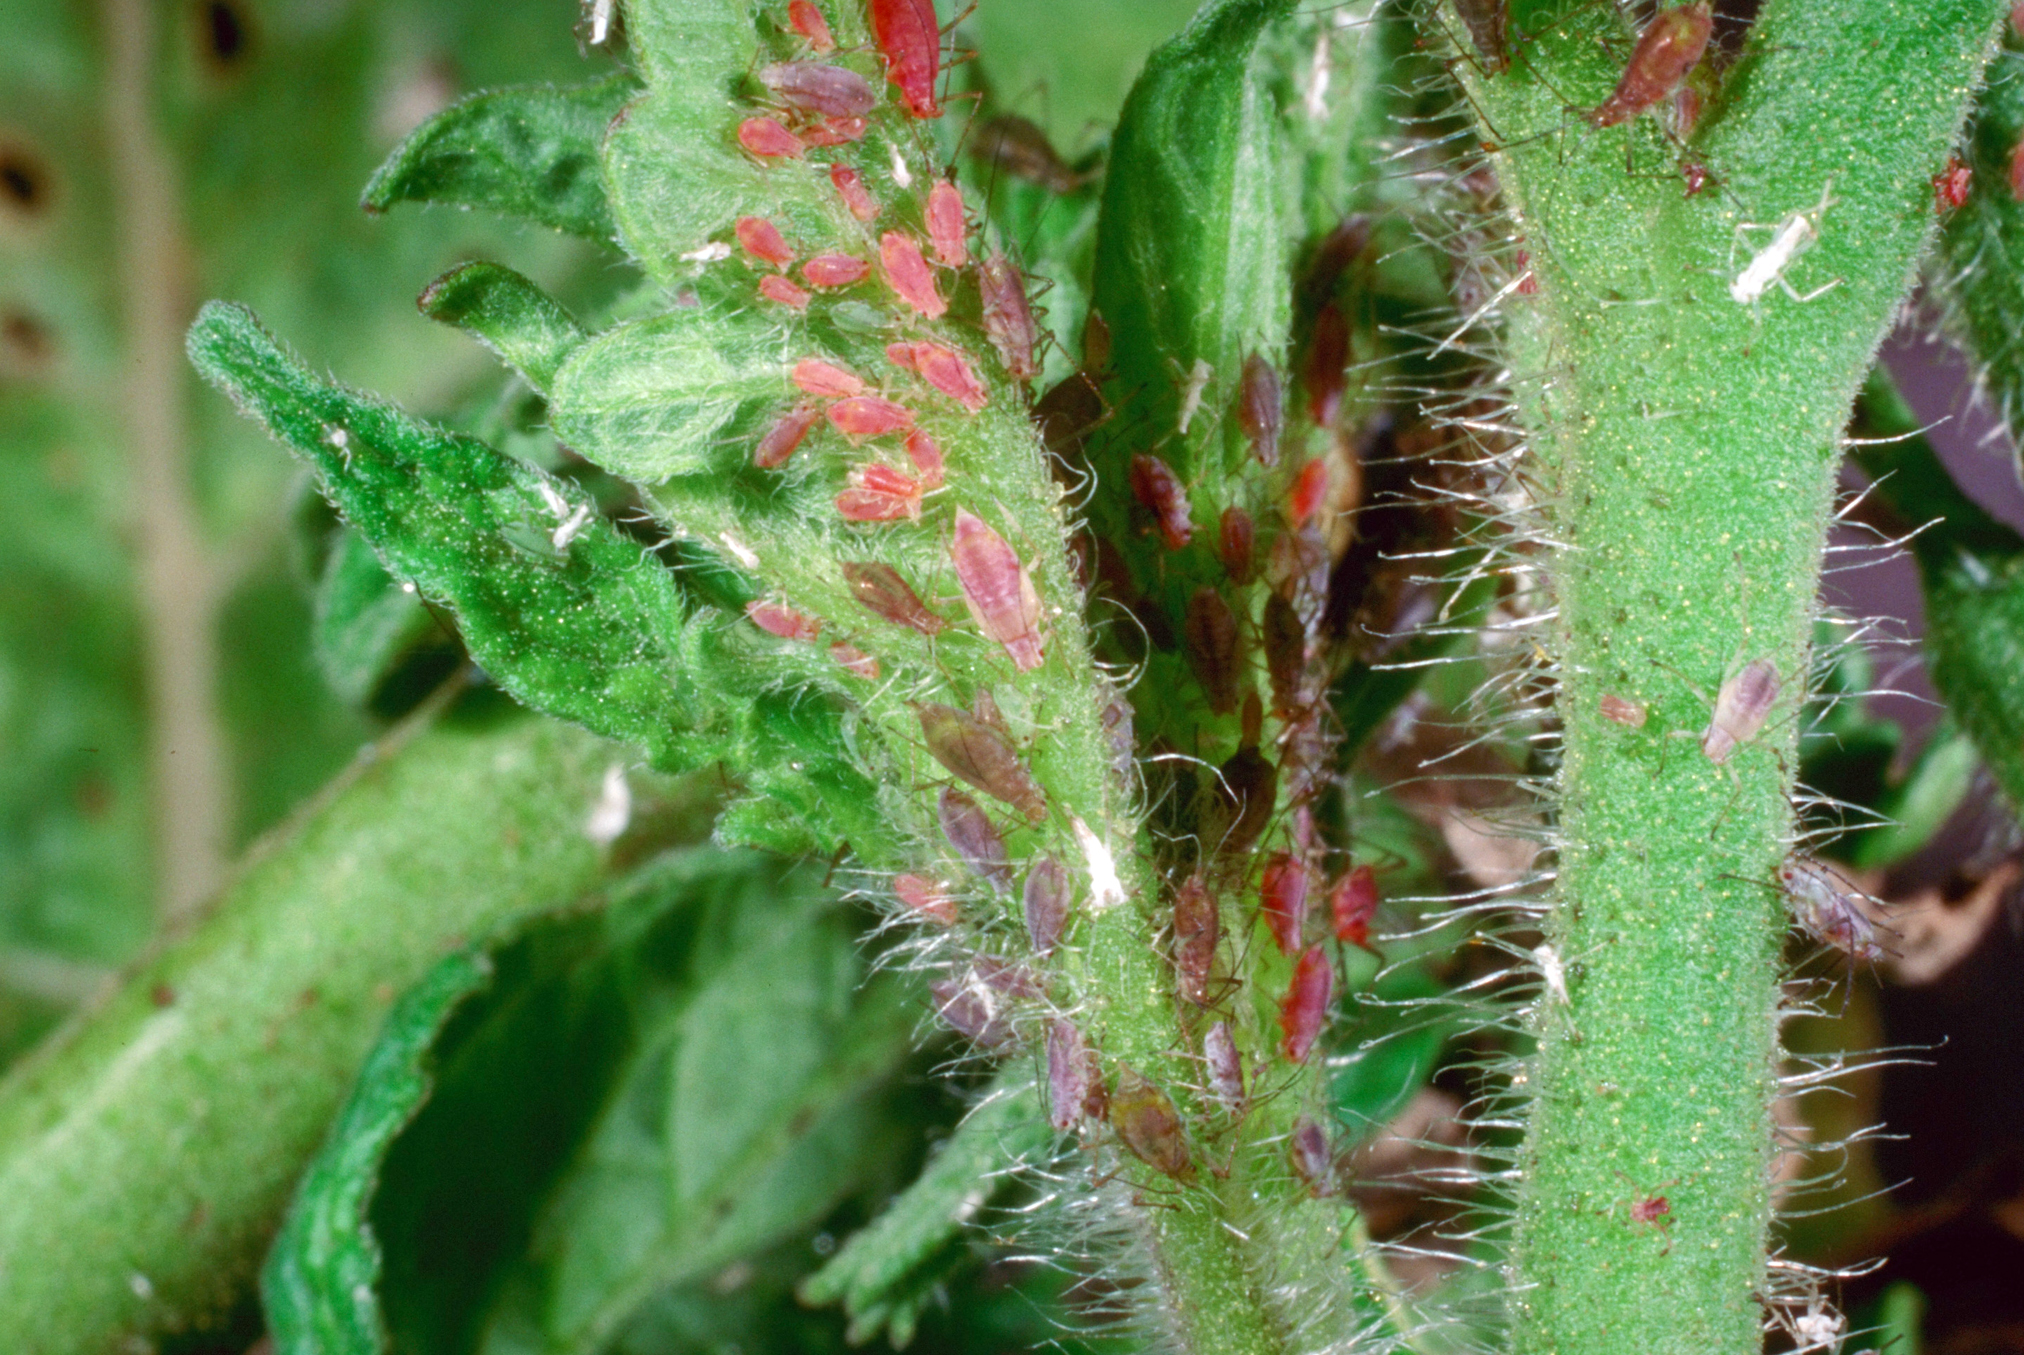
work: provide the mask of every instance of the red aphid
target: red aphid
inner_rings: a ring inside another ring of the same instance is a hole
[[[830,646],[830,655],[839,665],[856,676],[876,680],[880,674],[880,667],[877,659],[846,643],[838,642]]]
[[[737,138],[742,148],[752,155],[762,158],[803,158],[804,143],[778,121],[770,117],[752,117],[741,122],[737,130]]]
[[[1282,953],[1289,955],[1301,949],[1308,905],[1308,874],[1305,862],[1284,852],[1276,852],[1268,859],[1261,874],[1260,895],[1261,912]]]
[[[871,562],[847,562],[842,565],[842,573],[854,596],[865,607],[889,622],[910,628],[924,635],[933,636],[946,628],[947,623],[939,616],[931,612],[896,570],[887,564]]]
[[[868,120],[860,116],[844,116],[840,117],[828,117],[803,132],[802,137],[805,143],[812,146],[825,147],[854,143],[862,140],[868,128]]]
[[[819,8],[810,0],[791,0],[788,9],[789,22],[794,31],[807,41],[815,52],[825,54],[835,50],[836,45],[831,29]]]
[[[778,418],[755,448],[752,459],[754,466],[764,469],[777,468],[788,460],[809,431],[822,417],[822,408],[811,402],[803,402]]]
[[[792,369],[791,378],[796,386],[807,394],[825,398],[842,398],[860,395],[866,390],[865,383],[853,374],[825,361],[811,358],[802,360]]]
[[[926,224],[932,249],[938,262],[948,267],[961,267],[969,262],[965,208],[959,189],[947,180],[937,180],[930,190],[925,212]]]
[[[855,171],[841,164],[833,164],[828,168],[831,182],[853,216],[862,222],[869,222],[877,215],[878,209],[876,202],[872,199],[861,178]]]
[[[1132,492],[1137,502],[1151,514],[1165,546],[1171,550],[1180,550],[1188,545],[1192,536],[1191,508],[1186,491],[1170,467],[1160,458],[1144,454],[1135,454],[1129,464],[1129,479]]]
[[[1360,947],[1368,947],[1369,927],[1380,900],[1373,868],[1368,863],[1354,867],[1331,888],[1329,900],[1333,933],[1338,941]]]
[[[864,77],[844,67],[818,62],[787,62],[764,65],[757,71],[760,82],[785,104],[796,111],[826,118],[860,118],[878,105],[878,95]]]
[[[948,895],[940,884],[913,874],[901,874],[895,878],[893,886],[895,894],[904,905],[914,912],[944,926],[954,926],[958,916],[956,901]]]
[[[1301,469],[1289,493],[1288,516],[1295,529],[1305,525],[1324,505],[1329,485],[1329,476],[1326,461],[1320,457],[1310,461]]]
[[[917,427],[908,433],[904,446],[907,455],[919,474],[920,484],[924,491],[935,490],[945,482],[945,462],[944,455],[938,444],[924,431]]]
[[[985,635],[1004,646],[1021,672],[1037,668],[1044,660],[1044,641],[1039,631],[1041,604],[1028,571],[1008,543],[980,519],[959,508],[950,552],[965,603]]]
[[[1968,201],[1972,178],[1972,170],[1956,156],[1950,156],[1941,173],[1933,177],[1931,182],[1935,193],[1936,211],[1943,215],[1964,206]]]
[[[1221,515],[1218,548],[1219,558],[1231,580],[1238,585],[1249,584],[1254,572],[1255,526],[1250,514],[1240,506],[1230,506]]]
[[[840,515],[849,521],[869,522],[919,518],[922,493],[917,482],[898,471],[878,463],[873,463],[851,472],[851,484],[837,495],[835,503]]]
[[[770,274],[760,280],[757,291],[767,299],[787,305],[798,310],[805,310],[810,303],[811,294],[785,277]]]
[[[1276,370],[1262,355],[1253,354],[1246,360],[1242,372],[1237,410],[1238,422],[1250,443],[1254,456],[1263,465],[1269,467],[1277,465],[1283,414],[1281,385]]]
[[[1700,59],[1712,34],[1712,9],[1707,0],[1698,1],[1659,13],[1641,34],[1619,82],[1612,94],[1588,116],[1591,124],[1599,128],[1617,125],[1637,116],[1671,96]]]
[[[910,429],[915,421],[912,411],[893,401],[876,396],[861,395],[840,400],[828,408],[829,421],[841,432],[855,441]]]
[[[1278,1018],[1282,1033],[1281,1052],[1290,1062],[1301,1063],[1308,1057],[1325,1023],[1332,994],[1334,975],[1322,947],[1316,944],[1303,952],[1296,964],[1293,978],[1286,994],[1279,1004]]]
[[[889,231],[882,235],[880,245],[882,271],[887,283],[908,307],[929,319],[938,318],[947,312],[947,302],[941,297],[931,270],[917,243],[903,232]]]
[[[735,224],[735,234],[742,248],[754,258],[763,262],[783,267],[794,262],[796,254],[787,244],[779,230],[770,221],[759,217],[746,216],[738,218]]]
[[[1308,395],[1310,417],[1317,426],[1330,427],[1336,421],[1347,386],[1346,372],[1350,351],[1350,338],[1347,317],[1333,301],[1317,314],[1303,369],[1303,378]]]
[[[921,119],[939,118],[943,113],[936,94],[940,60],[940,32],[932,0],[870,0],[869,10],[875,41],[886,61],[888,78],[898,89],[911,116]]]
[[[781,604],[757,601],[746,604],[746,612],[749,618],[762,629],[782,639],[807,642],[815,640],[820,633],[821,623]]]
[[[1040,368],[1034,356],[1039,333],[1031,312],[1022,274],[1002,253],[992,253],[981,262],[977,275],[982,306],[982,322],[986,337],[998,353],[1011,379],[1027,383],[1039,375]]]
[[[1636,1199],[1629,1208],[1629,1215],[1633,1222],[1641,1224],[1658,1226],[1668,1221],[1667,1217],[1671,1212],[1671,1206],[1668,1198],[1664,1194]]]
[[[849,286],[866,279],[870,272],[870,264],[865,260],[854,256],[838,254],[823,254],[810,259],[802,268],[802,276],[807,283],[817,288],[835,288]]]
[[[988,392],[966,360],[957,352],[941,344],[924,341],[912,345],[913,366],[934,389],[963,406],[965,410],[973,414],[982,410],[988,402]]]

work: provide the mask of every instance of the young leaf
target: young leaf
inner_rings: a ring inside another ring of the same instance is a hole
[[[560,366],[585,337],[583,329],[557,301],[524,276],[499,264],[476,262],[454,268],[428,285],[417,299],[418,309],[430,318],[465,329],[525,377],[529,384],[546,395]]]
[[[340,529],[317,587],[312,643],[318,667],[331,689],[349,705],[365,707],[379,690],[411,656],[434,643],[454,651],[454,641],[413,592],[405,591],[388,575],[368,541],[354,530]]]

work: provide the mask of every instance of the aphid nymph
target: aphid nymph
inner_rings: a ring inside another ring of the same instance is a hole
[[[1773,232],[1770,242],[1757,251],[1729,286],[1730,295],[1738,304],[1755,305],[1775,284],[1796,302],[1810,301],[1839,284],[1840,279],[1835,279],[1806,294],[1797,293],[1784,276],[1791,263],[1818,239],[1820,218],[1832,201],[1830,180],[1824,188],[1819,203],[1809,210],[1789,213],[1776,224],[1740,223],[1736,229],[1739,242],[1752,230],[1769,230]]]

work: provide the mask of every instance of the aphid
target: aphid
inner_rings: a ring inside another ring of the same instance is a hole
[[[1254,692],[1245,696],[1242,717],[1242,740],[1238,752],[1221,765],[1214,786],[1222,829],[1216,838],[1219,852],[1237,857],[1250,850],[1270,821],[1277,791],[1278,769],[1258,751],[1263,719],[1262,705]]]
[[[896,897],[910,910],[943,926],[953,926],[958,919],[957,903],[941,884],[913,874],[900,874],[894,879],[893,887]]]
[[[794,110],[827,118],[850,118],[863,116],[877,106],[878,96],[864,77],[844,67],[818,62],[787,62],[764,65],[758,71],[758,80],[784,103]]]
[[[897,403],[877,396],[866,395],[842,399],[829,406],[827,414],[831,423],[854,442],[912,428],[914,420],[912,411]]]
[[[740,146],[756,158],[802,158],[804,151],[803,143],[779,121],[770,117],[754,117],[743,120],[739,125],[736,133]]]
[[[1136,749],[1132,706],[1121,694],[1113,692],[1100,714],[1100,722],[1105,734],[1113,771],[1122,780],[1129,780],[1135,765]]]
[[[907,434],[904,445],[905,452],[919,474],[921,487],[925,490],[937,489],[945,482],[945,465],[944,456],[938,444],[923,430],[916,427]]]
[[[1201,874],[1197,872],[1190,875],[1176,890],[1174,902],[1174,961],[1178,991],[1182,998],[1198,1006],[1206,1006],[1208,986],[1220,937],[1220,911]]]
[[[1701,58],[1712,32],[1712,10],[1708,0],[1699,1],[1659,13],[1641,34],[1614,92],[1588,116],[1591,124],[1599,128],[1615,126],[1637,116],[1669,97]]]
[[[1342,219],[1317,248],[1300,282],[1301,307],[1304,311],[1317,312],[1334,298],[1342,276],[1368,246],[1371,235],[1371,220],[1367,214],[1356,213]]]
[[[1664,1194],[1638,1197],[1630,1206],[1629,1213],[1631,1220],[1636,1224],[1659,1226],[1670,1222],[1671,1207],[1669,1199]]]
[[[1313,1119],[1303,1115],[1297,1122],[1289,1140],[1289,1157],[1295,1172],[1307,1186],[1312,1196],[1322,1198],[1335,1194],[1339,1190],[1335,1170],[1335,1151],[1325,1130]]]
[[[787,244],[777,227],[763,217],[744,216],[736,219],[735,234],[742,248],[755,259],[782,267],[792,264],[797,256]]]
[[[1031,822],[1040,823],[1046,816],[1046,797],[1026,769],[1008,736],[966,712],[940,703],[926,702],[915,707],[929,751],[947,770],[970,785],[1021,811]]]
[[[924,635],[933,636],[946,628],[947,623],[928,608],[895,569],[883,563],[867,562],[847,562],[842,565],[842,572],[856,599],[869,610],[887,621],[910,628]]]
[[[907,359],[902,365],[911,366],[938,392],[957,402],[973,414],[984,408],[988,401],[988,392],[964,358],[954,350],[935,342],[922,341],[907,345],[890,345],[887,354],[893,357],[896,349],[908,349]]]
[[[852,143],[862,140],[868,128],[867,119],[861,116],[831,116],[812,127],[805,129],[801,134],[805,144],[824,147]]]
[[[2012,151],[2008,167],[2008,183],[2014,200],[2024,202],[2024,140],[2020,140],[2019,144]]]
[[[911,237],[896,231],[887,231],[881,235],[880,252],[883,275],[888,285],[908,307],[929,319],[940,318],[947,310],[947,303],[940,295],[933,275],[918,245]]]
[[[1197,359],[1193,365],[1182,389],[1176,429],[1183,435],[1187,433],[1194,417],[1198,413],[1209,383],[1215,375],[1215,368],[1205,359]]]
[[[792,382],[806,394],[824,398],[841,398],[857,396],[865,392],[866,384],[852,373],[823,360],[810,358],[797,362],[790,374]]]
[[[1690,198],[1695,196],[1703,190],[1708,179],[1708,171],[1706,165],[1696,158],[1689,157],[1681,160],[1680,169],[1685,185],[1685,196]]]
[[[1859,903],[1859,892],[1823,863],[1795,852],[1781,864],[1778,874],[1789,910],[1801,928],[1818,942],[1848,954],[1853,961],[1876,963],[1886,954],[1878,938],[1878,928]]]
[[[1779,695],[1780,683],[1776,668],[1769,660],[1759,659],[1753,661],[1726,680],[1720,689],[1710,721],[1701,739],[1701,749],[1710,762],[1721,765],[1729,760],[1737,746],[1754,738],[1762,728]]]
[[[1512,264],[1519,274],[1516,290],[1519,295],[1537,295],[1539,288],[1537,276],[1530,266],[1530,257],[1526,250],[1517,250]]]
[[[1285,852],[1276,852],[1269,857],[1261,873],[1260,894],[1260,911],[1283,955],[1291,955],[1302,948],[1308,904],[1308,870],[1303,860]]]
[[[922,492],[918,483],[902,473],[877,462],[852,470],[848,486],[837,494],[835,504],[840,515],[847,521],[868,522],[919,518]]]
[[[1061,158],[1049,142],[1043,129],[1028,119],[1016,115],[1002,114],[988,119],[975,129],[972,152],[976,158],[1013,176],[1036,184],[1056,194],[1072,193],[1083,181]]]
[[[1241,671],[1239,661],[1239,626],[1237,618],[1216,589],[1205,586],[1192,593],[1183,623],[1183,637],[1190,666],[1202,687],[1211,711],[1224,716],[1237,710],[1241,692]]]
[[[813,641],[820,633],[822,623],[781,604],[759,601],[754,601],[746,605],[746,615],[760,628],[782,639],[801,641]]]
[[[788,460],[809,431],[822,417],[822,407],[806,400],[780,416],[763,436],[753,451],[753,466],[764,469],[777,468]]]
[[[1237,411],[1239,425],[1250,443],[1254,457],[1268,468],[1277,464],[1283,415],[1281,386],[1276,369],[1261,355],[1253,353],[1246,361],[1242,370]]]
[[[961,267],[969,262],[964,202],[959,189],[952,183],[945,179],[936,181],[930,191],[925,211],[925,219],[932,249],[938,262],[948,267]]]
[[[1291,1062],[1300,1063],[1305,1061],[1322,1029],[1332,994],[1334,974],[1321,946],[1315,945],[1303,952],[1297,962],[1290,986],[1279,1006],[1278,1018],[1282,1033],[1281,1052]]]
[[[1221,514],[1218,550],[1219,559],[1232,582],[1241,586],[1249,583],[1254,575],[1255,526],[1252,517],[1244,508],[1232,505]]]
[[[1078,1027],[1066,1020],[1058,1019],[1050,1023],[1046,1044],[1051,1123],[1058,1132],[1070,1129],[1083,1118],[1101,1118],[1107,1107],[1107,1098],[1096,1056]]]
[[[1325,505],[1330,484],[1330,476],[1326,459],[1318,457],[1305,464],[1297,475],[1288,495],[1288,517],[1295,529],[1304,525]]]
[[[1165,1092],[1147,1080],[1128,1064],[1119,1064],[1115,1090],[1110,1094],[1109,1110],[1111,1123],[1125,1147],[1140,1159],[1170,1177],[1185,1180],[1195,1175],[1175,1107]]]
[[[1306,605],[1306,600],[1325,598],[1328,588],[1330,557],[1326,540],[1316,523],[1307,523],[1293,530],[1280,533],[1274,540],[1269,561],[1268,576],[1277,591],[1294,603],[1297,609]]]
[[[1456,7],[1479,57],[1485,75],[1499,74],[1508,68],[1509,60],[1506,48],[1507,16],[1506,0],[1456,0]]]
[[[1972,180],[1972,170],[1956,156],[1950,156],[1943,170],[1932,178],[1937,213],[1943,215],[1964,206],[1968,201]]]
[[[789,22],[794,31],[806,40],[814,51],[823,54],[833,51],[836,46],[831,30],[819,8],[810,0],[791,0],[788,9]]]
[[[1246,1100],[1242,1058],[1227,1022],[1219,1020],[1210,1026],[1203,1038],[1203,1049],[1209,1092],[1226,1109],[1234,1113],[1241,1109]]]
[[[1337,419],[1347,387],[1347,368],[1350,352],[1349,323],[1339,307],[1331,301],[1317,312],[1303,367],[1303,383],[1307,389],[1310,419],[1319,427],[1332,427]]]
[[[1614,723],[1630,728],[1642,728],[1648,717],[1647,709],[1643,704],[1611,694],[1605,694],[1599,700],[1600,715]]]
[[[870,0],[869,9],[875,41],[886,61],[888,78],[898,89],[911,116],[920,119],[938,118],[943,114],[936,93],[940,62],[940,33],[932,0]]]
[[[959,508],[950,552],[965,603],[984,634],[1004,646],[1020,672],[1037,668],[1044,660],[1044,641],[1039,631],[1041,604],[1029,573],[1009,544],[980,519]]]
[[[846,643],[838,642],[830,646],[830,656],[844,669],[856,676],[876,681],[880,674],[880,667],[876,658]]]
[[[761,279],[757,289],[761,295],[771,300],[788,305],[798,310],[805,310],[811,299],[810,293],[783,276],[770,274]]]
[[[984,1048],[993,1048],[1006,1042],[1013,1033],[1010,1023],[1004,1019],[998,996],[971,972],[959,980],[944,980],[931,983],[929,987],[937,1015],[951,1027]]]
[[[1051,857],[1042,856],[1029,871],[1022,890],[1022,908],[1025,925],[1034,951],[1043,956],[1051,953],[1059,941],[1072,900],[1073,881],[1066,867]]]
[[[1349,871],[1331,887],[1329,902],[1333,934],[1339,942],[1368,948],[1369,925],[1380,901],[1373,868],[1364,863]]]
[[[1157,457],[1141,453],[1133,455],[1129,468],[1130,487],[1137,502],[1151,514],[1164,544],[1169,550],[1180,550],[1188,545],[1192,536],[1191,508],[1185,488],[1165,461]]]
[[[839,163],[832,163],[829,168],[829,176],[833,185],[846,206],[859,221],[868,223],[877,215],[878,207],[865,187],[861,178],[855,171]]]
[[[1022,275],[1002,252],[993,252],[982,261],[977,273],[985,335],[999,355],[1009,377],[1018,382],[1030,382],[1041,372],[1034,355],[1039,333],[1030,308]]]
[[[1797,294],[1783,276],[1794,259],[1818,238],[1818,227],[1813,218],[1822,215],[1831,201],[1831,180],[1823,189],[1821,201],[1812,210],[1791,212],[1773,227],[1743,222],[1737,226],[1738,240],[1750,229],[1772,229],[1772,240],[1755,253],[1730,286],[1730,296],[1740,304],[1753,304],[1762,298],[1773,285],[1778,285],[1797,301],[1807,301],[1838,284],[1837,279],[1806,295]]]
[[[979,804],[969,796],[951,787],[944,787],[938,801],[938,821],[946,839],[971,871],[1000,891],[1009,888],[1012,876],[1003,836]]]
[[[802,266],[802,276],[807,283],[817,288],[838,288],[853,285],[869,276],[871,267],[868,261],[851,255],[835,254],[824,254],[812,258]]]
[[[1262,639],[1268,678],[1276,711],[1285,717],[1299,711],[1307,705],[1305,685],[1307,654],[1307,632],[1296,607],[1277,592],[1267,595],[1263,616]]]

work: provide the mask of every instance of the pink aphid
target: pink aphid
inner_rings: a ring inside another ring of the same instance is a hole
[[[796,386],[807,394],[824,398],[845,398],[861,395],[866,389],[865,383],[853,374],[823,360],[810,358],[799,361],[792,370],[791,378]]]
[[[1039,667],[1044,660],[1044,642],[1040,633],[1041,603],[1029,573],[1011,546],[980,519],[962,509],[957,510],[951,554],[966,605],[986,636],[1004,646],[1021,672]]]
[[[1227,1021],[1218,1021],[1210,1026],[1203,1039],[1203,1051],[1209,1091],[1216,1101],[1226,1109],[1234,1112],[1242,1108],[1245,1100],[1245,1089],[1242,1058]]]
[[[861,395],[840,400],[828,408],[828,417],[836,429],[855,441],[910,429],[914,423],[913,412],[904,406],[879,396]]]
[[[966,360],[956,351],[938,343],[923,341],[912,344],[913,367],[935,390],[962,405],[964,409],[973,414],[983,409],[988,402],[988,392]]]
[[[1307,523],[1324,506],[1329,486],[1329,475],[1326,460],[1317,457],[1302,467],[1289,493],[1288,504],[1288,516],[1293,525],[1297,528]]]
[[[945,838],[971,871],[1001,891],[1009,887],[1012,876],[1003,835],[983,808],[972,797],[952,787],[944,787],[938,801],[937,816]]]
[[[1782,862],[1778,874],[1788,907],[1796,923],[1816,941],[1846,953],[1855,961],[1874,963],[1884,958],[1886,952],[1878,939],[1878,927],[1862,906],[1862,892],[1820,861],[1795,853]]]
[[[1304,1115],[1296,1124],[1289,1143],[1289,1156],[1295,1172],[1308,1187],[1310,1194],[1318,1198],[1335,1194],[1338,1188],[1335,1179],[1335,1151],[1327,1133],[1319,1124]]]
[[[857,172],[841,164],[833,164],[828,168],[831,182],[849,210],[860,222],[870,222],[877,214],[878,208]]]
[[[933,274],[917,243],[909,236],[897,231],[887,231],[881,236],[880,253],[883,274],[887,283],[908,307],[927,318],[935,320],[947,312],[947,303],[939,293]]]
[[[1261,874],[1260,897],[1261,912],[1281,952],[1290,956],[1301,948],[1308,905],[1308,871],[1303,861],[1284,852],[1277,852],[1268,859]]]
[[[819,288],[836,288],[854,285],[869,276],[870,264],[865,259],[843,254],[823,254],[810,259],[802,268],[802,276],[809,285]]]
[[[1020,271],[1002,253],[993,253],[984,259],[977,270],[982,310],[982,323],[987,339],[998,353],[1008,375],[1015,381],[1029,382],[1039,375],[1040,367],[1034,355],[1039,336]]]
[[[862,605],[889,622],[907,627],[927,636],[933,636],[946,628],[947,623],[931,611],[897,571],[887,564],[873,562],[847,562],[842,565],[842,573],[854,596]]]
[[[898,88],[910,114],[917,119],[939,118],[943,113],[936,94],[940,60],[940,32],[932,0],[871,0],[869,7],[875,41],[887,64],[888,79]]]
[[[1967,204],[1972,183],[1972,170],[1956,156],[1950,156],[1942,171],[1932,179],[1937,212],[1943,215]]]
[[[1371,865],[1365,864],[1356,867],[1343,876],[1331,889],[1329,901],[1333,933],[1338,941],[1362,947],[1368,944],[1369,926],[1379,904],[1379,893]]]
[[[1280,1003],[1278,1017],[1282,1033],[1281,1052],[1290,1062],[1299,1063],[1305,1061],[1320,1033],[1326,1018],[1334,981],[1333,971],[1321,946],[1315,945],[1303,952],[1296,963],[1294,976],[1286,994]]]
[[[796,257],[795,251],[788,246],[778,228],[765,218],[746,216],[737,219],[735,226],[736,237],[745,252],[762,262],[784,267],[793,263]]]
[[[1191,508],[1185,487],[1164,460],[1147,454],[1135,454],[1129,465],[1129,482],[1134,498],[1152,517],[1164,544],[1169,550],[1180,550],[1188,545],[1192,536]]]
[[[1276,369],[1263,355],[1253,354],[1245,362],[1242,373],[1237,411],[1238,422],[1251,446],[1255,458],[1267,468],[1278,463],[1283,416],[1282,390]]]
[[[804,153],[803,142],[773,117],[753,117],[740,122],[737,131],[737,139],[744,150],[758,158],[802,158]]]
[[[803,402],[778,418],[756,446],[752,458],[754,466],[764,469],[777,468],[788,460],[807,434],[822,417],[822,408],[811,402]]]
[[[893,886],[895,896],[910,910],[943,926],[954,926],[958,917],[956,902],[939,883],[911,874],[901,874],[894,879]]]
[[[811,300],[810,293],[783,276],[770,274],[761,279],[757,289],[761,295],[768,299],[791,307],[798,310],[806,310]]]
[[[805,143],[812,146],[825,147],[854,143],[862,140],[868,128],[868,120],[860,116],[826,117],[815,125],[804,130],[802,136]]]
[[[937,180],[930,190],[925,212],[926,224],[932,249],[938,262],[948,267],[962,267],[970,261],[966,238],[967,230],[964,203],[959,189],[947,180]]]
[[[1779,696],[1780,684],[1776,668],[1769,660],[1759,659],[1751,662],[1723,683],[1719,691],[1713,713],[1701,741],[1701,749],[1710,762],[1720,765],[1726,763],[1740,744],[1750,741],[1760,732]]]
[[[830,651],[831,658],[847,671],[858,677],[874,680],[880,676],[880,666],[876,658],[846,643],[839,642],[831,644]]]
[[[922,494],[917,482],[898,471],[877,462],[852,471],[851,484],[837,494],[835,502],[839,514],[848,521],[871,522],[919,519]]]
[[[835,50],[836,44],[831,30],[820,9],[810,0],[791,0],[787,11],[791,28],[806,41],[816,53],[825,54]]]
[[[747,617],[762,629],[782,639],[806,642],[815,640],[821,631],[821,621],[809,617],[781,604],[759,601],[754,601],[746,605]]]
[[[904,445],[907,456],[917,470],[922,488],[930,491],[941,487],[945,481],[945,458],[938,444],[923,430],[916,428],[908,433]]]
[[[1023,916],[1030,940],[1036,953],[1042,955],[1050,954],[1058,943],[1072,902],[1073,881],[1066,866],[1050,857],[1043,856],[1031,868],[1024,883],[1022,894]]]
[[[1105,1111],[1106,1096],[1095,1056],[1079,1029],[1069,1021],[1057,1019],[1050,1024],[1046,1043],[1051,1125],[1064,1132],[1085,1117],[1101,1117]]]
[[[785,104],[796,111],[828,118],[862,117],[878,105],[878,95],[864,77],[844,67],[818,62],[785,62],[762,66],[758,72],[759,81]]]

